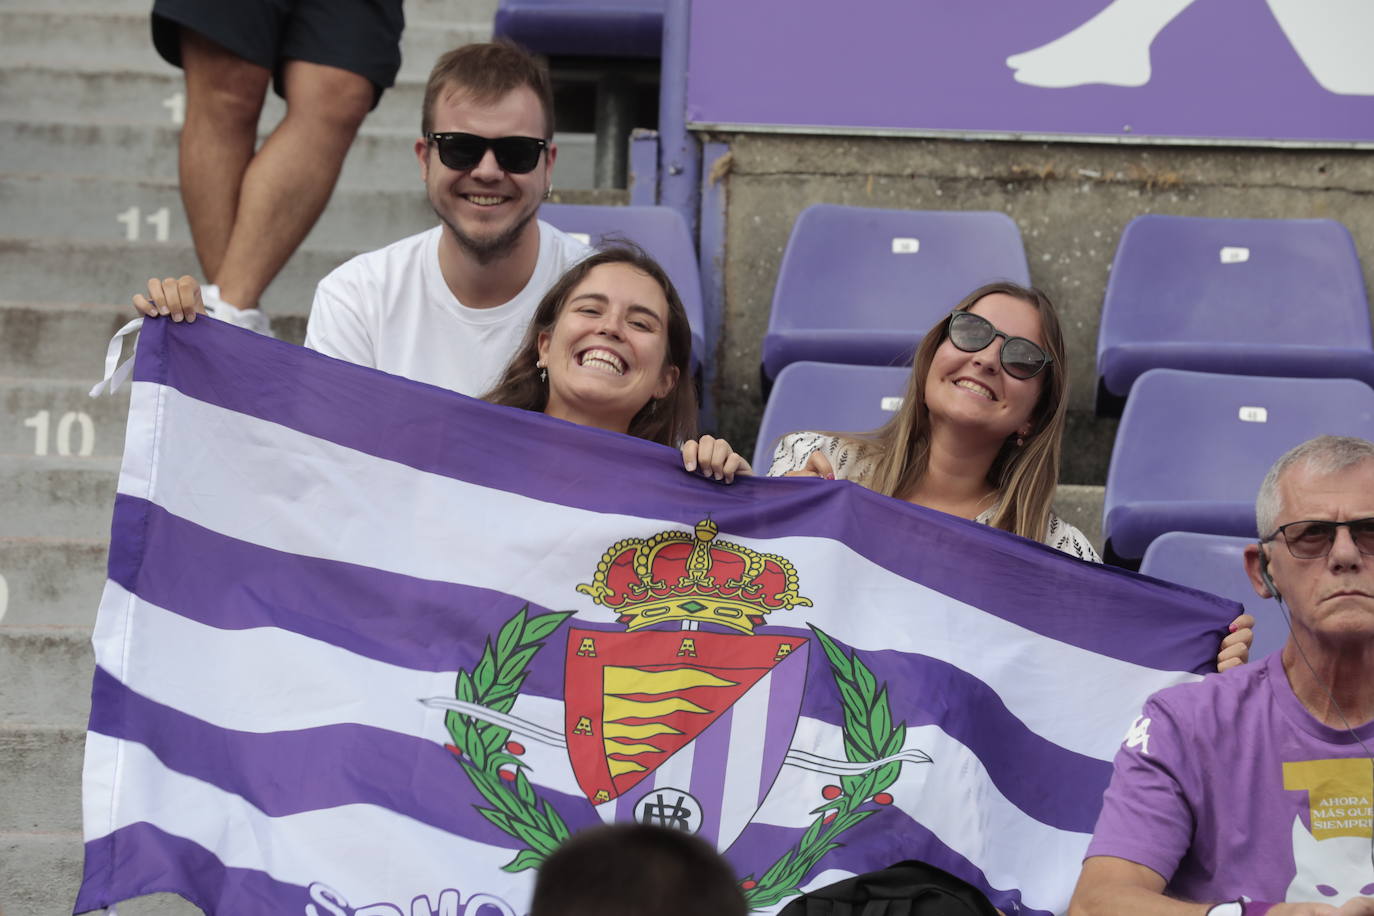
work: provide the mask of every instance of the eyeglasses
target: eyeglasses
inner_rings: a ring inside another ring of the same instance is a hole
[[[950,316],[948,330],[949,339],[954,346],[965,352],[977,352],[983,350],[999,337],[1005,340],[1000,352],[1000,366],[1012,377],[1023,380],[1031,378],[1040,373],[1053,359],[1038,345],[1026,338],[1010,336],[996,328],[991,322],[977,314],[956,309]]]
[[[1342,522],[1315,520],[1296,521],[1278,527],[1274,533],[1262,541],[1268,542],[1282,536],[1290,552],[1295,558],[1308,559],[1326,557],[1332,548],[1339,528],[1346,527],[1357,549],[1365,556],[1374,557],[1374,517]]]
[[[501,169],[511,174],[525,174],[535,169],[543,152],[548,146],[548,141],[538,138],[519,136],[488,138],[461,132],[428,132],[424,138],[437,145],[441,162],[447,167],[456,171],[470,170],[479,164],[488,149],[492,150]]]

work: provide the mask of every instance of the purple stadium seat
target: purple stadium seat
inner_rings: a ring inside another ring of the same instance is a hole
[[[694,248],[685,220],[676,210],[663,206],[617,206],[545,204],[539,210],[539,217],[562,231],[580,236],[593,246],[604,238],[622,238],[637,243],[658,261],[668,274],[683,301],[692,330],[693,367],[699,369],[705,360],[707,349],[704,334],[705,327],[699,272]]]
[[[805,430],[866,432],[885,424],[900,404],[910,373],[908,368],[845,365],[832,363],[798,362],[786,366],[777,377],[764,412],[754,453],[754,468],[758,474],[766,473],[778,440],[787,433]]]
[[[1374,355],[1369,310],[1360,264],[1349,232],[1335,220],[1223,219],[1146,215],[1135,218],[1126,227],[1116,253],[1103,306],[1097,361],[1099,415],[1116,414],[1137,376],[1154,367],[1232,374],[1358,379],[1374,385]]]
[[[1374,437],[1374,389],[1356,380],[1254,377],[1155,369],[1145,373],[1135,382],[1116,436],[1106,483],[1103,530],[1108,561],[1138,561],[1153,538],[1167,531],[1187,531],[1248,537],[1256,537],[1253,506],[1259,485],[1271,464],[1288,449],[1322,433]]]
[[[501,0],[494,19],[494,37],[509,39],[540,54],[588,57],[658,58],[661,54],[662,32],[666,0]]]
[[[1288,624],[1276,601],[1259,597],[1251,585],[1243,566],[1243,548],[1255,539],[1170,531],[1152,541],[1142,560],[1140,573],[1201,590],[1240,602],[1256,620],[1254,641],[1250,655],[1251,661],[1257,661],[1282,646],[1288,635]]]
[[[1001,212],[900,211],[818,204],[804,209],[795,222],[780,268],[763,353],[764,377],[774,379],[786,364],[802,360],[871,365],[908,364],[919,339],[965,295],[984,283],[1002,279],[1029,284],[1029,274],[1020,233],[1012,219]]]

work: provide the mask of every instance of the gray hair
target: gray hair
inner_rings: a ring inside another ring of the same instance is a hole
[[[1278,486],[1281,476],[1295,465],[1303,464],[1311,471],[1322,475],[1335,473],[1366,461],[1374,461],[1374,442],[1355,437],[1324,435],[1307,441],[1289,450],[1276,461],[1266,475],[1260,487],[1256,501],[1256,520],[1260,538],[1275,532],[1282,507]]]

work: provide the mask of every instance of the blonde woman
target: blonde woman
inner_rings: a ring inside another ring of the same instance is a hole
[[[1102,562],[1084,535],[1053,512],[1068,402],[1068,382],[1062,333],[1053,304],[1041,291],[1005,282],[983,286],[968,295],[918,345],[902,408],[885,426],[866,434],[801,432],[782,437],[768,474],[851,480],[879,493],[1006,530],[1091,562]],[[1222,670],[1247,660],[1253,619],[1243,614],[1234,621],[1217,658]]]

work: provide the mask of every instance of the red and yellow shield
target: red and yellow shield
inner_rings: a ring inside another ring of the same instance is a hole
[[[805,640],[789,636],[758,635],[745,637],[696,630],[617,632],[572,629],[569,634],[565,672],[565,726],[569,755],[578,784],[591,802],[601,804],[627,792],[695,738]]]

